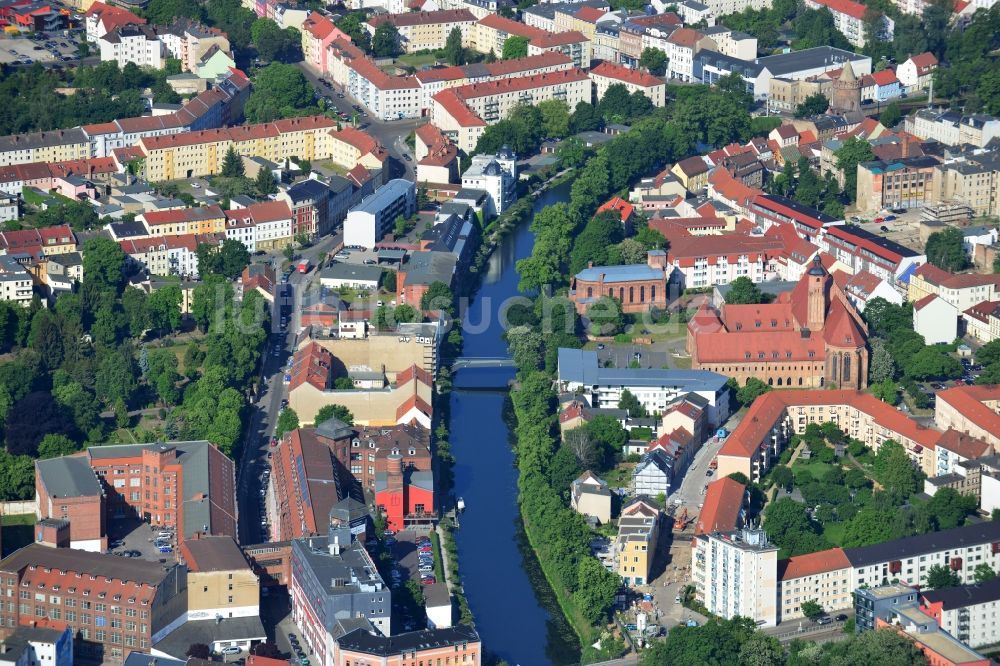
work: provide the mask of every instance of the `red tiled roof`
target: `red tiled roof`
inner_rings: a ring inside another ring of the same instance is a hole
[[[492,96],[508,92],[522,91],[551,86],[555,86],[577,81],[589,80],[587,73],[580,68],[572,68],[528,76],[476,83],[449,89],[455,91],[458,96],[464,99]]]
[[[990,314],[1000,306],[1000,301],[992,301],[988,300],[977,304],[964,311],[964,314],[976,319],[985,324],[989,323]]]
[[[525,37],[532,39],[546,35],[547,31],[495,14],[489,14],[483,18],[479,20],[478,24],[506,33]]]
[[[758,195],[763,194],[762,190],[748,186],[741,181],[736,179],[727,171],[723,169],[718,169],[710,175],[709,180],[713,190],[723,197],[741,206],[746,206]]]
[[[812,405],[848,405],[870,416],[882,427],[910,439],[927,448],[933,449],[939,436],[939,432],[922,426],[891,406],[868,393],[849,390],[798,390],[794,391],[776,391],[765,394],[754,401],[742,420],[722,446],[719,455],[739,457],[748,457],[752,455],[787,408]],[[993,414],[994,418],[1000,423],[1000,416]],[[981,409],[989,410],[980,404]]]
[[[779,252],[783,247],[783,241],[779,238],[764,236],[752,236],[733,233],[717,235],[697,236],[686,234],[671,234],[667,258],[668,263],[676,263],[682,267],[693,267],[697,259],[705,259],[712,265],[720,258],[724,258],[729,263],[736,263],[741,256],[746,256],[749,262],[766,261],[768,257]]]
[[[448,88],[438,93],[433,96],[433,100],[438,104],[460,125],[464,127],[482,126],[486,126],[485,122],[465,104],[465,102],[458,94],[455,88]]]
[[[882,281],[882,279],[866,270],[863,270],[851,276],[846,282],[845,288],[857,295],[866,298],[877,288]]]
[[[911,57],[910,59],[914,64],[916,66],[918,75],[923,75],[931,71],[938,63],[936,56],[930,52],[925,52]]]
[[[693,48],[696,43],[702,38],[702,34],[692,29],[683,27],[677,29],[665,40],[676,45],[689,48]]]
[[[939,268],[930,263],[926,263],[917,268],[915,274],[920,276],[930,283],[948,289],[962,289],[974,287],[992,285],[995,290],[1000,289],[1000,275],[968,273],[964,274],[954,274]]]
[[[389,23],[397,27],[436,24],[467,23],[474,23],[477,19],[468,9],[453,9],[448,10],[409,12],[397,14],[383,14],[374,16],[368,19],[367,24],[376,27],[384,23]]]
[[[591,75],[601,76],[618,80],[625,81],[634,85],[645,87],[653,87],[666,84],[663,80],[644,71],[629,68],[606,61],[591,69]]]
[[[943,400],[949,404],[966,419],[992,434],[1000,433],[1000,416],[992,409],[984,404],[985,401],[993,401],[1000,400],[1000,384],[992,385],[961,385],[937,392],[937,400]]]
[[[208,220],[226,217],[221,208],[217,204],[203,207],[178,209],[174,210],[148,212],[143,214],[143,218],[148,225],[175,224],[175,223]]]
[[[619,197],[614,197],[601,205],[596,212],[598,214],[608,211],[615,211],[619,213],[620,218],[623,223],[627,223],[631,218],[635,210],[632,204]]]
[[[778,564],[778,580],[784,581],[842,569],[850,568],[851,564],[843,550],[840,547],[793,557],[784,560],[780,560]]]
[[[252,204],[245,209],[255,223],[271,222],[288,219],[292,217],[291,210],[287,202],[282,200],[264,201]]]
[[[731,531],[737,529],[739,516],[743,505],[746,487],[733,479],[726,477],[714,481],[708,485],[704,499],[704,505],[695,524],[695,535]]]
[[[331,385],[333,356],[330,351],[313,342],[312,342],[294,354],[292,367],[289,373],[291,377],[288,388],[289,392],[307,383],[321,391],[326,390]]]
[[[330,19],[316,11],[312,11],[303,23],[303,28],[315,38],[321,40],[328,36],[334,30],[335,26]]]
[[[928,294],[927,296],[923,297],[915,302],[913,307],[915,311],[921,310],[929,304],[934,300],[938,298],[936,294]]]
[[[863,19],[866,11],[865,6],[852,0],[814,0],[817,4],[828,7],[833,12],[837,12],[848,15],[857,19]]]
[[[338,130],[331,131],[331,136],[352,146],[358,150],[363,155],[371,154],[376,157],[381,161],[385,160],[387,154],[385,148],[370,135],[362,130],[345,125]]]
[[[898,79],[894,70],[889,69],[885,69],[880,71],[874,72],[871,76],[875,83],[880,86],[887,86],[894,83],[898,83]]]
[[[579,19],[591,23],[596,23],[606,12],[596,7],[584,6],[577,11],[574,16]]]
[[[572,64],[572,58],[558,51],[548,51],[541,53],[520,58],[515,58],[508,60],[501,60],[483,65],[491,76],[495,77],[506,76],[522,72],[548,68],[562,65],[567,66]]]
[[[531,45],[545,49],[570,44],[574,44],[588,41],[587,37],[578,31],[563,31],[565,32],[549,33],[535,38],[530,41]]]
[[[947,429],[938,440],[936,446],[953,452],[966,459],[974,459],[988,454],[992,452],[992,447],[986,442],[980,439],[966,434],[952,428]]]

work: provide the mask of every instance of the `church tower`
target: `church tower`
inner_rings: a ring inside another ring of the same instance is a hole
[[[817,254],[807,274],[808,278],[808,293],[807,326],[813,332],[822,330],[825,324],[825,319],[827,308],[827,281],[828,275],[821,262],[819,255]]]
[[[861,80],[856,77],[852,64],[848,59],[844,64],[841,74],[838,80],[832,82],[832,92],[830,104],[831,110],[835,112],[861,111]]]

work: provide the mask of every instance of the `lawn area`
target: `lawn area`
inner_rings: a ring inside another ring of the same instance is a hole
[[[672,357],[673,365],[678,369],[690,370],[692,365],[692,358],[689,356],[685,357]]]
[[[814,480],[821,481],[825,475],[833,466],[830,464],[814,460],[807,461],[799,459],[793,464],[791,468],[795,478],[795,485],[800,486],[809,481],[805,477],[810,474]]]
[[[22,196],[25,202],[26,203],[33,206],[40,206],[42,202],[46,200],[49,195],[41,193],[39,190],[31,187],[27,187],[22,189]]]
[[[315,166],[322,170],[331,172],[337,175],[343,176],[347,174],[347,169],[338,164],[335,163],[331,160],[318,161]]]
[[[434,65],[437,59],[433,54],[405,54],[397,59],[396,64],[400,66],[409,66],[418,69],[426,65]]]
[[[21,515],[2,515],[2,537],[3,557],[22,547],[34,542],[34,527],[37,517],[33,514],[25,514]]]
[[[823,525],[823,536],[834,546],[838,547],[842,545],[847,523],[845,522],[831,522]]]
[[[633,470],[636,464],[632,463],[622,463],[605,474],[600,476],[607,482],[610,487],[628,487],[631,481]]]

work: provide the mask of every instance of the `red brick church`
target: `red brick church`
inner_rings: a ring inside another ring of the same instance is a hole
[[[781,295],[771,304],[745,305],[724,304],[719,311],[704,303],[688,324],[687,349],[692,358],[692,368],[709,370],[733,377],[742,385],[753,376],[775,387],[864,389],[867,385],[868,362],[867,326],[816,256],[812,266],[792,291]]]

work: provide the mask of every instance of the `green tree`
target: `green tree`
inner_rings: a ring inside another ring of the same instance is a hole
[[[623,308],[621,302],[616,298],[608,296],[602,296],[588,306],[586,313],[586,317],[589,322],[589,329],[592,335],[605,336],[619,334],[623,329],[625,324]]]
[[[63,435],[59,434],[46,434],[38,446],[38,455],[39,459],[46,459],[68,455],[77,451],[78,447],[75,442]]]
[[[759,396],[772,390],[772,387],[766,384],[758,378],[750,377],[744,386],[739,388],[736,394],[736,398],[739,403],[744,406],[748,406],[754,402]]]
[[[857,185],[857,165],[862,162],[874,160],[874,155],[871,146],[867,141],[851,136],[835,153],[838,168],[843,172],[845,181],[844,192],[851,201],[855,200]]]
[[[382,276],[382,288],[390,293],[395,293],[397,289],[397,275],[396,271],[388,270],[384,270]]]
[[[544,347],[545,343],[541,332],[527,325],[512,326],[506,333],[506,337],[511,355],[517,367],[521,370],[537,370],[541,368],[544,358]]]
[[[230,239],[226,238],[223,242],[219,249],[218,253],[220,260],[217,272],[232,280],[239,277],[250,262],[250,254],[245,245],[241,242],[235,239]]]
[[[984,562],[977,565],[976,566],[973,573],[975,583],[979,584],[993,580],[995,580],[998,576],[997,572],[987,563]]]
[[[587,267],[589,262],[595,266],[602,266],[611,264],[609,254],[612,247],[623,240],[625,231],[618,213],[606,212],[595,216],[589,220],[574,242],[571,254],[570,273],[575,274]]]
[[[903,446],[894,440],[885,440],[879,447],[874,459],[873,466],[876,478],[880,481],[887,491],[893,494],[900,500],[908,497],[919,490],[921,480],[920,475]]]
[[[463,46],[461,29],[456,26],[450,31],[445,43],[444,52],[445,58],[450,65],[456,66],[466,64],[467,59],[465,50]]]
[[[571,130],[576,133],[587,131],[595,131],[600,130],[603,126],[603,121],[599,114],[593,105],[585,101],[581,101],[575,106],[571,121]]]
[[[744,276],[739,276],[731,283],[731,287],[726,296],[726,303],[731,304],[759,304],[763,302],[763,294],[757,285],[753,283],[750,279]]]
[[[390,21],[384,21],[378,25],[372,38],[372,52],[377,57],[395,57],[401,52],[400,43],[400,36],[396,27]]]
[[[624,84],[617,83],[609,86],[599,101],[597,109],[606,122],[625,122],[631,117],[632,109],[632,104],[631,95],[628,89]]]
[[[928,237],[925,251],[928,262],[944,270],[951,272],[961,271],[969,266],[969,260],[963,246],[963,237],[960,229],[953,227],[948,227],[941,231],[933,233]]]
[[[967,518],[975,513],[979,507],[975,496],[963,494],[952,488],[941,488],[934,495],[921,509],[927,520],[928,524],[936,531],[951,529],[962,526]]]
[[[829,106],[829,100],[821,93],[815,93],[807,98],[796,107],[795,116],[798,118],[804,118],[824,114]]]
[[[902,113],[898,102],[892,101],[881,114],[879,119],[882,125],[888,128],[892,128],[896,126],[902,118]]]
[[[557,99],[540,101],[537,105],[542,117],[543,129],[544,135],[549,138],[556,138],[560,139],[565,137],[569,134],[570,124],[570,116],[569,109],[565,101]]]
[[[512,35],[506,39],[503,45],[501,56],[501,60],[507,60],[519,58],[523,58],[527,56],[528,38],[522,36]]]
[[[873,395],[880,400],[894,406],[899,402],[898,388],[895,382],[889,378],[880,382],[870,384],[870,389]]]
[[[305,110],[314,109],[313,89],[301,71],[293,65],[274,62],[258,71],[254,81],[253,90],[246,104],[245,113],[247,120],[254,123],[267,122],[282,118],[298,115]]]
[[[921,349],[914,354],[904,369],[907,376],[917,379],[954,379],[962,376],[963,370],[961,363],[938,347],[930,346]]]
[[[876,337],[869,339],[869,344],[871,348],[870,363],[870,383],[881,383],[892,379],[896,373],[895,362],[883,339]]]
[[[577,590],[572,594],[576,605],[583,613],[586,619],[592,624],[603,623],[606,619],[621,585],[621,580],[617,573],[608,571],[596,558],[586,557],[579,562]]]
[[[643,418],[648,415],[646,410],[636,396],[627,389],[623,389],[618,406],[619,409],[623,409],[628,411],[630,416],[638,418]]]
[[[932,565],[927,572],[927,582],[926,586],[931,589],[940,589],[960,586],[962,582],[959,574],[948,567],[943,565]]]
[[[815,600],[807,600],[801,604],[801,610],[807,619],[814,620],[824,615],[825,611],[821,605]]]
[[[97,290],[102,291],[111,290],[118,293],[124,284],[123,268],[127,257],[119,244],[109,238],[95,237],[85,241],[83,248],[83,269],[86,280],[94,285]]]
[[[897,530],[897,516],[894,511],[881,509],[874,507],[864,507],[847,522],[844,532],[843,547],[859,547],[891,540],[902,535]]]
[[[275,429],[275,436],[280,438],[286,433],[299,428],[299,420],[295,411],[290,408],[285,408],[280,414],[277,421]]]
[[[152,0],[143,12],[144,17],[153,25],[168,25],[176,18],[189,18],[201,21],[203,17],[201,5],[194,0]]]
[[[454,312],[454,305],[455,299],[450,287],[446,283],[439,281],[434,281],[428,288],[421,298],[420,307],[422,311],[433,310],[440,310],[452,315]]]
[[[161,331],[172,332],[180,328],[182,318],[181,309],[183,298],[180,286],[175,284],[169,284],[159,288],[150,295],[147,305],[148,321],[151,328]]]
[[[273,175],[267,168],[260,168],[254,180],[254,184],[258,194],[263,197],[278,193],[278,188]]]
[[[318,410],[314,420],[314,427],[332,418],[335,418],[348,425],[353,425],[354,420],[354,416],[345,406],[337,404],[333,404],[323,406]]]
[[[338,28],[350,37],[352,43],[366,52],[371,50],[370,38],[369,34],[363,25],[367,18],[364,12],[357,11],[344,14],[335,24]]]
[[[817,526],[809,519],[804,505],[788,497],[780,497],[766,506],[764,513],[764,528],[772,540],[782,548],[782,554],[794,555],[812,552],[824,549],[827,545],[820,535]]]
[[[667,55],[660,49],[652,47],[647,47],[642,50],[639,61],[639,67],[644,69],[657,76],[664,76],[667,64]]]
[[[771,472],[770,477],[772,481],[776,486],[789,490],[792,488],[794,481],[794,476],[790,468],[784,465],[776,465]]]

